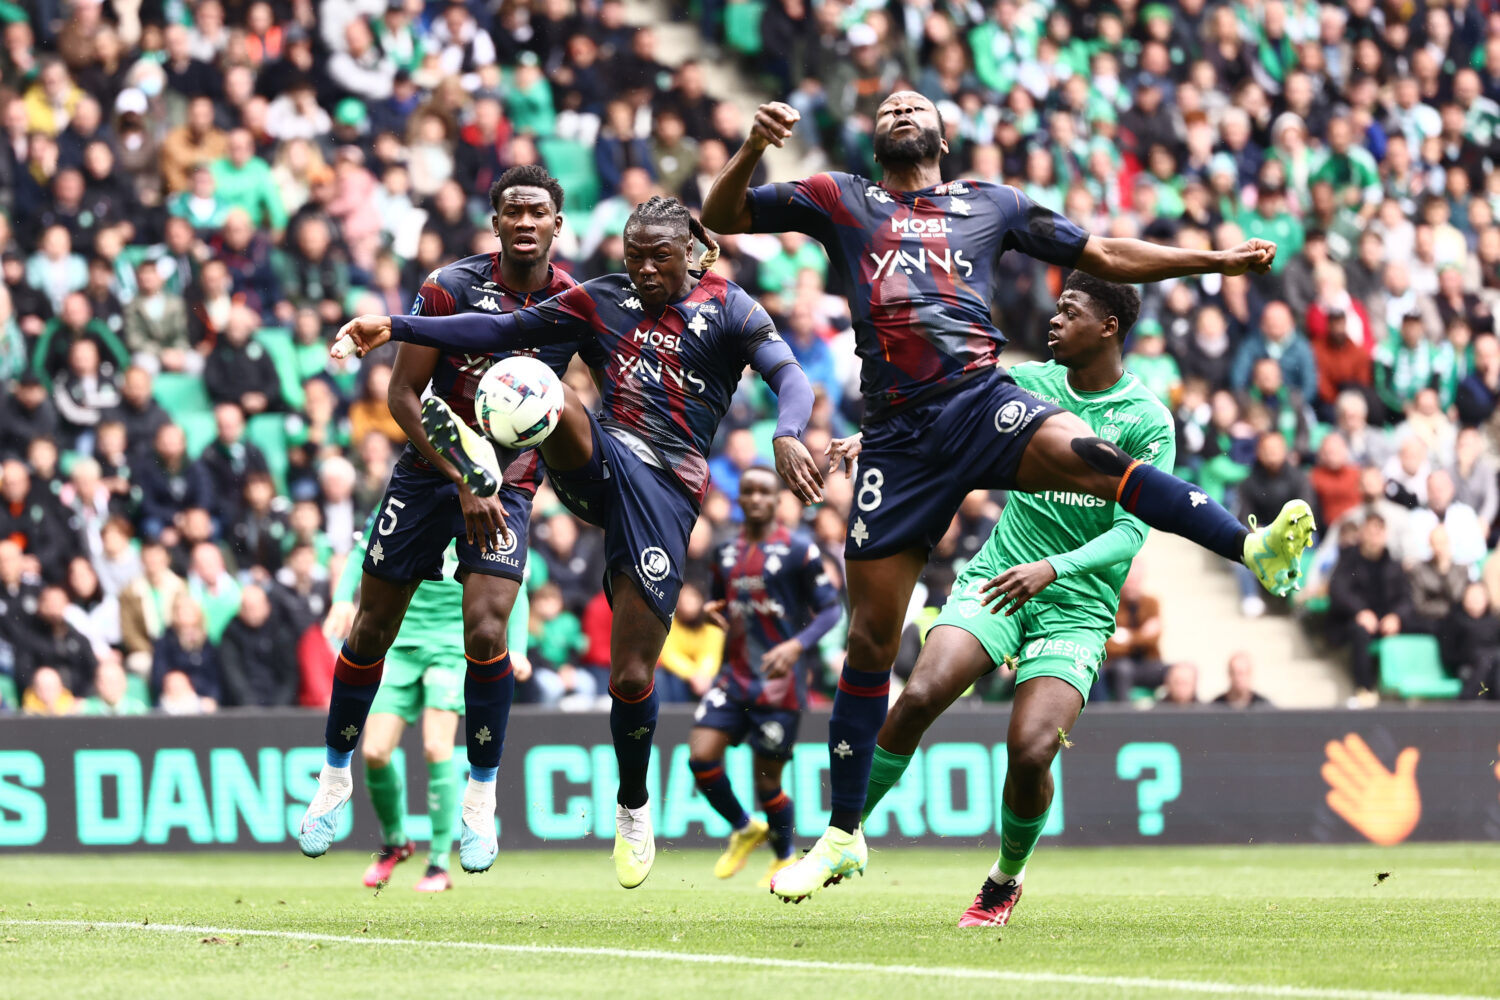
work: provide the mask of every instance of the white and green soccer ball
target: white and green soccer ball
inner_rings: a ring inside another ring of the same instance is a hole
[[[535,447],[557,427],[564,404],[564,388],[555,373],[544,363],[534,358],[519,355],[502,359],[491,366],[481,378],[475,397],[475,415],[480,428],[502,447],[513,449]]]

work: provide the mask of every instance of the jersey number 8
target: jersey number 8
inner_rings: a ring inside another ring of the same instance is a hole
[[[856,496],[856,504],[861,511],[871,511],[879,507],[884,499],[881,490],[884,484],[883,474],[879,469],[867,468],[862,478],[859,490]]]

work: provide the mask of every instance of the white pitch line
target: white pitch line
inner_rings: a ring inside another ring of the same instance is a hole
[[[525,955],[551,955],[759,967],[777,970],[796,970],[888,976],[913,976],[1210,994],[1247,994],[1315,1000],[1500,1000],[1495,997],[1258,984],[967,968],[844,962],[624,948],[507,944],[482,942],[388,938],[362,935],[350,936],[291,931],[115,921],[46,920],[5,919],[0,925],[13,928],[38,927],[118,930],[167,934],[225,935],[233,937],[260,937],[309,942],[414,948],[424,947]]]

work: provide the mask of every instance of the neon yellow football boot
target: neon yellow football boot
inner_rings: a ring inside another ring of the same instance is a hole
[[[1273,522],[1262,528],[1258,528],[1253,517],[1250,523],[1251,530],[1244,543],[1242,562],[1256,577],[1266,590],[1278,596],[1283,596],[1302,587],[1301,556],[1310,544],[1315,525],[1312,511],[1307,502],[1299,499],[1287,502]]]
[[[742,870],[751,855],[769,836],[769,827],[764,821],[752,818],[744,828],[731,833],[727,847],[715,863],[714,870],[715,877],[722,879],[730,878]]]
[[[852,835],[831,826],[811,849],[799,860],[775,874],[771,880],[771,892],[787,902],[799,902],[827,886],[835,884],[847,876],[864,871],[869,857],[862,830],[856,830]]]

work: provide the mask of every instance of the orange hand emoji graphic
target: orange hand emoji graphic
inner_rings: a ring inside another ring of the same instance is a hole
[[[1415,773],[1420,754],[1416,748],[1408,747],[1398,754],[1394,771],[1388,771],[1358,734],[1350,733],[1341,741],[1331,741],[1326,745],[1327,760],[1320,773],[1330,787],[1326,800],[1331,809],[1372,842],[1384,846],[1399,844],[1410,834],[1420,820],[1421,804]]]

